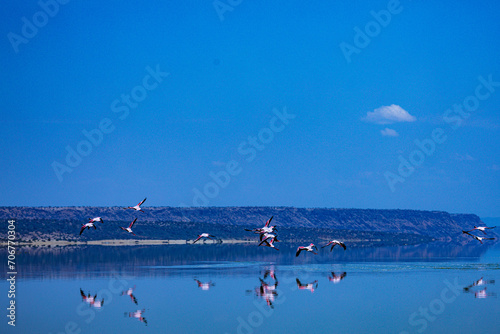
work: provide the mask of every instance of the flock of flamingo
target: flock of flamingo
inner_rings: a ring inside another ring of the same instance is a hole
[[[85,224],[82,224],[80,231],[80,235],[82,234],[85,229],[89,229],[93,227],[95,229],[96,229],[95,222],[99,222],[103,223],[104,222],[102,218],[100,217],[96,217],[94,218],[89,218],[89,222]],[[132,226],[134,225],[137,220],[137,218],[135,218],[130,224],[128,227],[119,227],[123,230],[134,235],[135,237],[135,233],[132,230]],[[130,206],[123,209],[132,209],[136,211],[139,211],[144,212],[140,206],[145,202],[147,198],[145,198],[145,199],[135,206],[132,207]]]
[[[269,270],[266,270],[263,278],[259,278],[261,285],[254,289],[255,295],[264,299],[269,307],[274,308],[273,304],[278,296],[278,281],[273,267]],[[258,246],[265,246],[280,251],[274,244],[278,242],[277,229],[276,225],[271,225],[273,215],[262,228],[244,229],[259,235],[259,242]],[[486,298],[490,296],[497,296],[493,293],[486,293],[486,287],[479,289],[476,288],[490,284],[494,284],[495,280],[485,280],[482,278],[463,288],[464,293],[473,293],[476,298]],[[97,295],[85,294],[80,288],[80,293],[83,301],[96,308],[101,308],[104,303],[104,299],[98,300]],[[486,230],[495,227],[476,226],[471,230],[461,232],[477,240],[482,244],[484,240],[494,240],[494,238],[477,236],[471,233],[476,230],[481,232],[486,235]],[[299,278],[295,278],[298,290],[309,290],[312,294],[318,287],[318,280],[307,283],[303,283]],[[309,253],[318,254],[318,248],[312,243],[307,246],[299,246],[296,251],[296,258],[302,253]],[[101,217],[89,218],[89,222],[81,225],[80,236],[85,229],[96,228],[95,222],[105,223]],[[141,322],[147,325],[147,322],[143,315],[146,309],[144,309],[126,313],[125,316],[138,319]],[[330,247],[330,253],[337,245],[346,250],[346,246],[342,241],[336,240],[331,240],[320,248]],[[216,284],[211,281],[203,282],[194,277],[195,282],[201,290],[208,290]],[[346,277],[347,273],[336,274],[332,272],[328,279],[332,283],[337,284]],[[193,244],[203,239],[217,240],[217,237],[209,233],[202,233],[191,243]],[[133,303],[137,305],[137,299],[133,293],[135,286],[121,293],[129,296]],[[140,206],[146,201],[146,198],[136,205],[123,208],[144,212]],[[136,217],[128,227],[119,227],[123,230],[134,235],[132,228],[138,219]],[[265,281],[269,276],[272,280],[272,282]]]
[[[277,229],[275,225],[270,226],[273,216],[265,223],[264,227],[244,230],[249,231],[259,234],[259,246],[263,245],[274,249],[279,250],[274,244],[275,242],[279,242],[277,235]],[[85,229],[96,228],[95,222],[105,223],[101,217],[96,217],[94,218],[89,218],[89,222],[81,225],[80,234],[81,235]],[[312,243],[307,246],[298,246],[296,253],[297,258],[302,251],[311,252],[316,255],[318,248]],[[331,246],[330,252],[337,245],[341,246],[346,251],[346,246],[343,242],[336,240],[331,240],[321,248]],[[204,238],[212,240],[215,240],[217,237],[208,233],[201,233],[193,242],[193,244]],[[119,227],[123,230],[136,236],[132,229],[133,225],[137,222],[137,218],[135,218],[128,227]],[[146,201],[147,197],[135,206],[126,207],[123,209],[130,209],[143,212],[141,205]]]
[[[262,228],[244,229],[247,231],[254,232],[255,234],[259,234],[259,246],[263,245],[279,251],[276,247],[274,243],[279,241],[277,237],[277,227],[270,224],[274,216],[271,217]],[[465,231],[463,229],[462,233],[470,236],[477,240],[483,245],[483,240],[494,240],[496,238],[482,237],[469,233],[475,230],[481,231],[486,235],[486,229],[492,229],[496,227],[474,226],[473,230]],[[103,219],[99,216],[94,218],[89,218],[89,222],[81,225],[80,234],[81,235],[85,229],[96,228],[95,222],[99,222],[103,223]],[[298,246],[296,253],[296,257],[298,257],[302,251],[309,252],[317,255],[318,248],[312,243],[307,246]],[[332,240],[320,248],[331,246],[330,251],[331,252],[335,246],[339,245],[346,251],[346,246],[343,242],[336,240]],[[193,242],[193,244],[204,238],[212,240],[216,240],[216,237],[208,233],[201,233]],[[122,209],[130,209],[143,212],[141,205],[145,202],[147,198],[144,198],[141,202],[134,206],[129,206]],[[133,225],[137,222],[137,218],[135,218],[128,227],[119,227],[123,230],[136,236],[132,229]]]

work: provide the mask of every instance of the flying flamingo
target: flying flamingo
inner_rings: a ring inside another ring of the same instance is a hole
[[[96,225],[95,227],[94,223],[90,222],[85,224],[84,225],[83,223],[80,231],[80,235],[82,234],[85,229],[90,229],[92,226],[95,230],[96,229]]]
[[[99,222],[103,223],[103,221],[101,217],[96,217],[94,218],[89,218],[89,223]]]
[[[278,230],[277,229],[276,226],[270,226],[270,222],[272,221],[273,217],[273,216],[265,223],[264,227],[260,228],[250,229],[244,229],[247,231],[252,231],[255,233],[271,233]]]
[[[269,233],[262,233],[260,236],[260,241],[266,240],[269,239],[274,239],[275,242],[279,242],[279,240],[278,240],[276,235]]]
[[[468,232],[475,231],[473,230],[478,230],[484,233],[485,234],[486,234],[485,230],[488,229],[492,229],[496,227],[497,226],[491,227],[482,226],[478,227],[474,226],[474,229],[473,229],[469,231],[466,232]]]
[[[127,228],[121,227],[120,227],[121,229],[130,233],[134,235],[135,236],[137,236],[133,233],[132,229],[132,225],[133,226],[137,219],[136,217],[133,222],[131,222],[129,226]]]
[[[264,226],[265,227],[269,227],[271,220],[272,222],[273,216],[270,216],[272,217],[268,220],[266,222]]]
[[[482,244],[483,244],[482,240],[495,240],[495,238],[489,238],[476,236],[472,234],[468,233],[468,231],[462,231],[462,233],[470,235],[472,237],[477,240]]]
[[[123,209],[132,209],[138,211],[144,212],[141,208],[140,206],[145,202],[147,198],[145,198],[145,199],[141,201],[138,205],[131,207],[130,206]]]
[[[260,242],[258,246],[261,246],[263,244],[268,247],[272,248],[279,251],[279,249],[274,246],[274,243],[275,241],[278,242],[278,240],[274,238],[267,238]]]
[[[203,238],[207,238],[211,240],[214,240],[211,238],[216,238],[215,236],[211,235],[208,233],[203,233],[197,236],[199,237],[197,239],[193,241],[193,244],[197,242],[198,241]]]
[[[342,242],[337,240],[333,240],[329,242],[324,246],[322,246],[322,248],[326,247],[332,244],[330,252],[331,251],[332,251],[335,246],[338,245],[339,245],[346,250],[346,245]]]
[[[296,253],[296,257],[298,257],[300,253],[300,252],[305,251],[311,252],[316,255],[318,254],[312,249],[316,249],[317,252],[317,247],[312,243],[308,246],[299,246]]]

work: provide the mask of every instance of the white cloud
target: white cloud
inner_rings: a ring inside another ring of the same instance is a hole
[[[383,129],[385,130],[381,130],[381,134],[384,136],[396,137],[400,135],[393,129],[387,128]]]
[[[393,104],[389,106],[384,106],[377,108],[372,112],[367,112],[367,116],[361,119],[364,121],[379,124],[389,124],[399,122],[412,122],[416,121],[416,117],[413,116],[399,106]]]

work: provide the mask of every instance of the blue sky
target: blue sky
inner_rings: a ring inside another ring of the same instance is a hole
[[[483,217],[500,216],[499,158],[500,46],[499,4],[493,0],[478,3],[448,1],[432,5],[414,1],[363,1],[308,4],[301,1],[151,1],[145,4],[129,1],[70,1],[64,4],[41,6],[37,1],[6,1],[0,15],[2,79],[0,194],[0,205],[81,206],[134,205],[147,195],[147,205],[279,206],[442,210],[459,213],[476,213]],[[426,154],[414,142],[433,141]],[[402,161],[407,161],[414,170],[397,171]],[[454,106],[469,103],[461,115],[453,110]],[[68,148],[80,156],[68,162]],[[94,133],[94,144],[83,133]],[[357,50],[346,56],[345,47]],[[219,175],[218,185],[211,175]]]

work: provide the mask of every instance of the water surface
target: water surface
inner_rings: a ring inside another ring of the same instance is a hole
[[[252,245],[202,245],[106,247],[97,246],[48,249],[21,248],[17,257],[19,263],[16,291],[16,326],[14,330],[5,319],[0,326],[1,333],[89,333],[93,332],[148,333],[300,333],[304,332],[325,333],[442,333],[447,332],[500,333],[499,274],[500,247],[428,245],[400,247],[335,249],[331,254],[325,247],[318,256],[308,253],[295,257],[294,248],[282,246],[279,252]],[[8,283],[2,280],[1,286],[3,305],[7,305]]]

